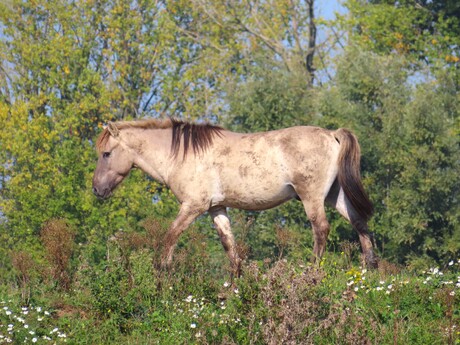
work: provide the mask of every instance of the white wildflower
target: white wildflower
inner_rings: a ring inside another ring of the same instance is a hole
[[[228,282],[224,282],[223,286],[226,287],[228,287],[230,284]]]
[[[194,323],[193,323],[189,326],[193,329],[196,328],[196,324]]]
[[[454,261],[452,260],[447,264],[450,266],[452,266],[454,263]]]

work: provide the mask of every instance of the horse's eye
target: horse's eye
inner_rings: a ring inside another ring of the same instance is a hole
[[[104,152],[103,154],[103,158],[107,158],[110,157],[111,153],[109,152]]]

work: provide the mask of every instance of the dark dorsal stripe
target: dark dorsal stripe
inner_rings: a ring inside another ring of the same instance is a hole
[[[211,144],[215,135],[221,136],[222,127],[208,124],[195,124],[182,121],[181,120],[171,119],[172,123],[172,134],[171,151],[173,156],[177,156],[181,147],[181,143],[183,143],[183,158],[185,159],[191,148],[194,154],[202,153],[206,151]]]

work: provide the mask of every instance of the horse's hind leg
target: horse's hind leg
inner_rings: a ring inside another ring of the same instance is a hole
[[[365,264],[369,267],[374,268],[378,267],[378,257],[374,254],[372,241],[368,229],[367,222],[356,211],[346,197],[342,188],[336,183],[334,183],[326,199],[326,201],[337,209],[339,213],[351,223],[358,233],[364,257]]]
[[[314,245],[313,252],[315,261],[319,262],[323,255],[325,250],[327,237],[328,237],[330,229],[329,223],[327,219],[323,200],[310,200],[307,196],[303,196],[300,193],[299,196],[303,204],[307,216],[311,223],[313,232],[314,241]]]
[[[231,263],[232,273],[232,280],[234,276],[239,277],[241,272],[241,260],[238,254],[233,234],[231,230],[230,220],[229,219],[225,208],[220,207],[209,210],[209,212],[217,229],[221,242],[224,248]]]

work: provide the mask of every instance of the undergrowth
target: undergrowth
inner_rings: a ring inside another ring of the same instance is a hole
[[[277,260],[245,260],[242,277],[230,282],[223,253],[219,258],[220,269],[216,268],[214,250],[196,228],[192,229],[178,248],[174,267],[169,271],[157,270],[163,225],[153,222],[145,222],[145,233],[120,233],[105,242],[105,257],[96,263],[90,243],[79,247],[72,255],[74,264],[70,264],[71,246],[58,250],[58,244],[46,239],[44,262],[49,264],[46,270],[24,253],[11,253],[17,280],[2,280],[0,287],[0,343],[141,344],[460,344],[460,260],[453,260],[440,267],[428,267],[423,271],[411,271],[382,260],[378,270],[365,270],[355,259],[360,248],[344,242],[339,253],[328,253],[319,266],[289,256],[289,243],[280,241],[285,255],[280,254]],[[53,233],[71,233],[66,224],[54,223]],[[70,242],[73,236],[60,236]]]

